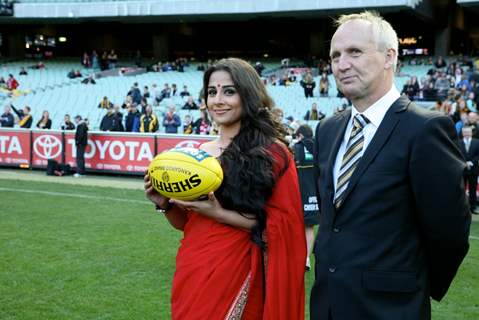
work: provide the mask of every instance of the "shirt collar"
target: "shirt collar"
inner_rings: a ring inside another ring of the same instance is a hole
[[[384,117],[386,113],[394,102],[401,96],[395,85],[393,84],[391,88],[387,93],[368,108],[362,113],[365,117],[369,119],[371,124],[378,128]],[[359,113],[353,104],[352,110],[351,119]]]

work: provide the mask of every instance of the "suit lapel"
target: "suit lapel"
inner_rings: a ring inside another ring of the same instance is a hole
[[[376,132],[372,140],[369,144],[351,177],[350,181],[344,195],[344,202],[346,202],[348,196],[353,189],[372,161],[376,156],[388,139],[399,121],[399,117],[398,113],[406,110],[411,100],[402,95],[389,109]]]

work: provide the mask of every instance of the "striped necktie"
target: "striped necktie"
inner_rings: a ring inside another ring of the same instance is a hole
[[[334,204],[337,209],[341,206],[344,199],[345,192],[348,186],[350,179],[362,156],[361,152],[364,144],[364,138],[363,129],[370,121],[364,116],[358,113],[353,119],[353,127],[347,145],[346,151],[343,157],[339,173],[334,200]]]

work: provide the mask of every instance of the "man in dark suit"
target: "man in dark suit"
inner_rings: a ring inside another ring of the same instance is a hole
[[[316,256],[315,283],[311,293],[311,320],[431,319],[430,297],[438,301],[444,296],[468,250],[468,237],[471,218],[463,184],[463,173],[465,162],[458,147],[456,131],[450,118],[421,108],[399,93],[394,84],[394,73],[397,61],[398,39],[392,26],[378,15],[370,12],[339,17],[338,27],[332,39],[330,52],[333,72],[338,88],[353,104],[352,108],[323,121],[316,131],[315,160],[319,170],[318,189],[321,217],[314,251]]]
[[[73,176],[77,178],[85,176],[85,157],[84,159],[86,149],[88,142],[88,119],[81,120],[83,119],[80,115],[76,115],[75,119],[77,126],[75,134],[76,156],[77,167],[77,171]]]
[[[468,186],[469,196],[469,202],[471,213],[477,214],[476,210],[477,198],[476,194],[477,188],[477,183],[479,171],[479,140],[472,137],[473,131],[471,126],[467,126],[462,128],[462,135],[463,137],[460,143],[460,149],[463,154],[466,161],[466,167],[464,171],[464,179]]]

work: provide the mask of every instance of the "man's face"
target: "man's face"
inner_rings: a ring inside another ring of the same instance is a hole
[[[468,127],[462,129],[462,133],[463,137],[467,139],[472,137],[472,129]]]
[[[356,100],[374,95],[378,95],[385,84],[387,68],[392,68],[391,53],[388,57],[386,52],[381,52],[378,50],[371,23],[363,20],[351,20],[339,27],[333,36],[331,43],[330,53],[332,64],[332,70],[338,87],[343,94],[352,101]]]

